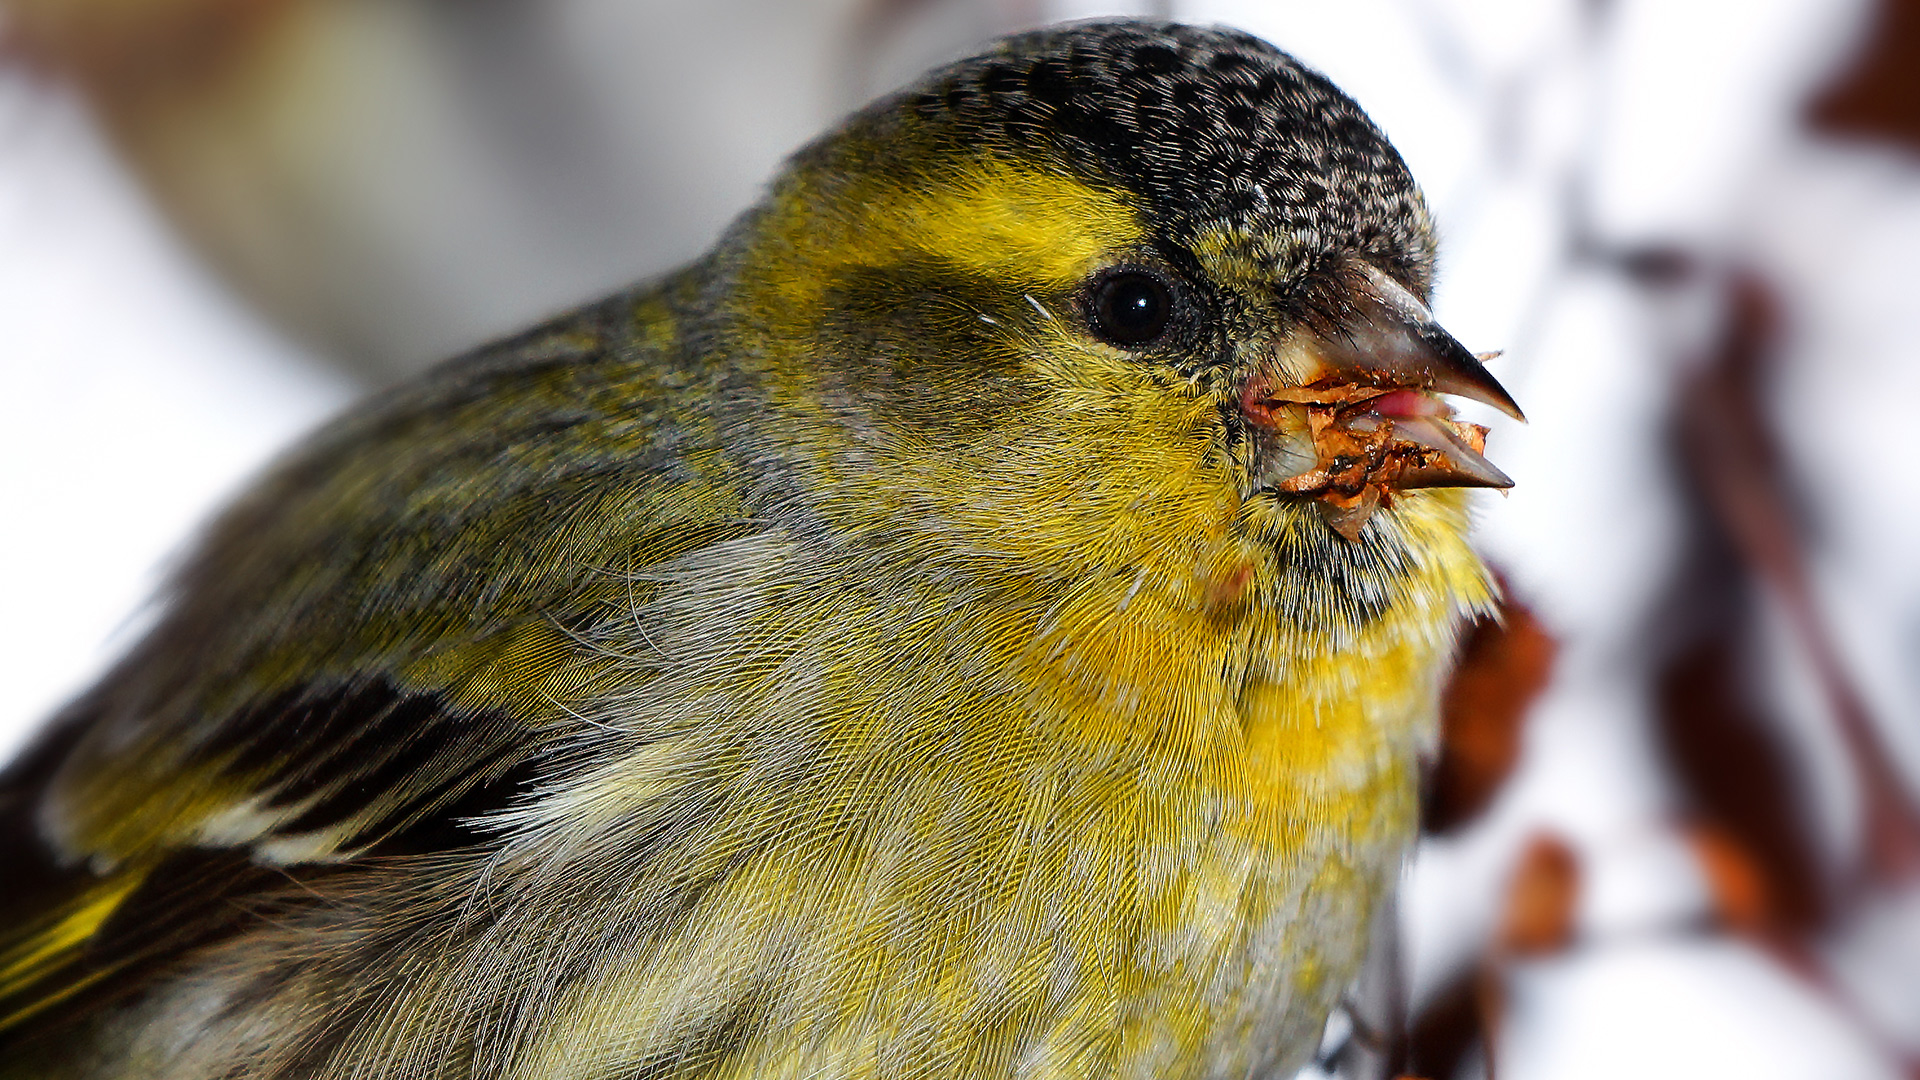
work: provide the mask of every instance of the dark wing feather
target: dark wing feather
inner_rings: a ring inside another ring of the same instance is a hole
[[[171,845],[107,867],[61,857],[55,846],[40,839],[31,817],[55,774],[46,768],[86,726],[84,715],[71,714],[45,743],[10,769],[0,796],[7,883],[0,896],[0,1035],[30,1022],[41,1031],[59,1028],[58,1020],[133,994],[192,952],[319,901],[317,883],[376,862],[474,849],[490,840],[477,819],[511,804],[536,777],[541,739],[513,718],[452,708],[439,693],[407,692],[378,677],[356,685],[288,690],[239,711],[222,734],[184,761],[189,770],[218,763],[228,780],[246,779],[266,826],[235,845]]]

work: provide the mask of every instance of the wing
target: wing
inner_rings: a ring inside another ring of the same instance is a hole
[[[572,703],[602,690],[619,665],[587,642],[596,623],[632,610],[635,571],[745,531],[723,458],[700,434],[711,429],[680,387],[706,374],[672,348],[675,298],[687,285],[671,281],[656,292],[618,296],[451,365],[329,427],[216,522],[180,575],[157,627],[102,683],[66,711],[0,780],[0,1035],[46,1032],[61,1017],[136,991],[196,948],[246,931],[323,880],[386,858],[474,849],[490,842],[471,819],[510,803],[538,777],[545,753],[572,729]]]
[[[57,1006],[67,1010],[133,992],[186,953],[239,932],[273,913],[257,901],[353,868],[367,858],[457,850],[486,842],[470,819],[508,802],[533,776],[540,741],[536,730],[517,715],[450,707],[442,692],[409,690],[377,675],[357,685],[292,688],[220,720],[210,731],[224,749],[208,748],[183,759],[191,788],[176,794],[160,776],[130,776],[130,765],[112,757],[73,771],[75,739],[101,722],[92,699],[70,710],[60,731],[8,771],[4,800],[4,858],[9,876],[0,918],[6,941],[0,949],[0,1032],[26,1024]],[[68,800],[112,790],[115,781],[134,814],[170,812],[169,830],[146,830],[140,843],[128,844],[131,829],[98,839],[121,853],[104,859],[96,849],[49,841],[35,819]]]

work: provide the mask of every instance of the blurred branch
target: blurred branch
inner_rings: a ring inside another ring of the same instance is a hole
[[[1809,661],[1860,783],[1865,836],[1861,859],[1848,890],[1906,883],[1920,873],[1920,824],[1904,782],[1894,771],[1863,698],[1847,670],[1817,601],[1782,467],[1762,402],[1765,367],[1779,334],[1780,311],[1771,291],[1752,273],[1735,272],[1726,283],[1727,327],[1714,357],[1683,386],[1678,414],[1683,451],[1716,519],[1755,578],[1780,604],[1797,644]]]

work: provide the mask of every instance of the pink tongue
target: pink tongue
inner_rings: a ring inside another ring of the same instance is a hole
[[[1444,403],[1430,395],[1410,390],[1393,390],[1372,400],[1368,405],[1372,411],[1382,416],[1393,419],[1407,419],[1441,414],[1447,411]]]

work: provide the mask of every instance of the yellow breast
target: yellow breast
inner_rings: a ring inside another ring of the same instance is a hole
[[[1372,905],[1394,877],[1414,823],[1414,769],[1459,614],[1487,597],[1483,571],[1458,537],[1460,504],[1437,500],[1409,526],[1456,536],[1395,589],[1393,603],[1363,626],[1323,630],[1242,595],[1277,573],[1260,546],[1223,537],[1179,574],[1110,576],[1059,603],[1024,606],[996,597],[997,617],[950,628],[955,663],[885,647],[924,605],[863,609],[847,597],[813,631],[837,635],[796,646],[841,657],[837,670],[793,691],[782,711],[831,713],[807,759],[808,779],[786,778],[753,824],[707,838],[700,858],[736,860],[671,935],[602,959],[598,974],[570,987],[523,1066],[529,1077],[592,1076],[650,1046],[709,1056],[715,1077],[1253,1077],[1295,1066],[1361,961]]]

